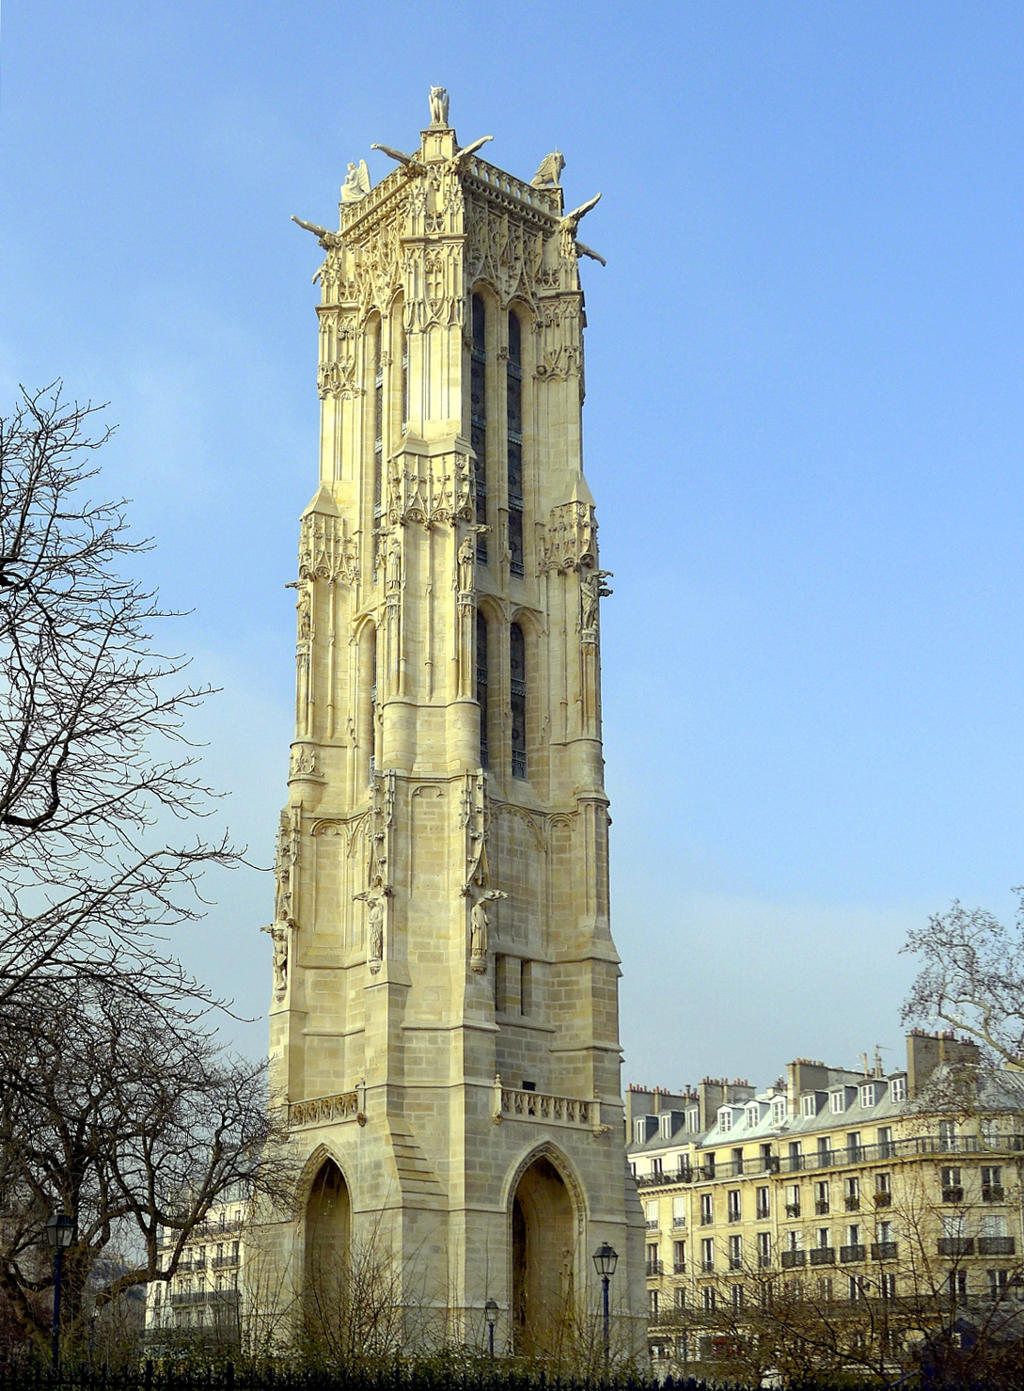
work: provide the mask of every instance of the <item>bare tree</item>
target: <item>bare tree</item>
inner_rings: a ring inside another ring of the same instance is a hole
[[[903,1010],[904,1020],[917,1023],[937,1021],[977,1042],[987,1063],[1018,1066],[1024,1057],[1024,889],[1017,889],[1018,907],[1014,923],[1008,927],[985,909],[967,909],[956,901],[946,913],[932,916],[926,928],[910,932],[903,950],[919,957],[923,963]]]
[[[112,433],[98,421],[99,407],[64,400],[58,383],[23,398],[0,422],[0,1002],[38,973],[62,977],[70,969],[105,976],[114,960],[121,979],[137,970],[142,990],[179,991],[189,984],[159,946],[162,933],[204,911],[196,889],[204,867],[237,860],[226,840],[187,837],[177,845],[154,844],[151,833],[158,817],[188,820],[209,810],[209,796],[186,740],[182,721],[208,691],[181,681],[187,660],[154,647],[153,629],[172,614],[122,569],[149,546],[128,534],[125,501],[91,502],[84,492],[97,473],[92,458]]]
[[[155,1279],[169,1280],[189,1237],[198,1231],[212,1205],[240,1183],[273,1185],[278,1198],[290,1193],[281,1164],[259,1164],[264,1149],[275,1140],[265,1103],[264,1069],[224,1055],[210,1032],[196,1026],[185,1011],[153,1010],[135,989],[83,977],[66,982],[38,981],[6,1008],[0,1020],[0,1200],[5,1218],[0,1226],[0,1287],[18,1319],[40,1346],[45,1344],[49,1315],[35,1297],[50,1286],[52,1276],[45,1255],[45,1222],[56,1204],[76,1218],[75,1238],[65,1258],[65,1309],[68,1340],[80,1339],[88,1286],[91,1312],[103,1309],[125,1291]],[[107,1258],[113,1248],[123,1253],[119,1262]]]

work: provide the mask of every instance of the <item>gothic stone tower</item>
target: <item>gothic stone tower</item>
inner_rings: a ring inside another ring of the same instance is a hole
[[[297,1220],[278,1225],[278,1253],[301,1286],[324,1280],[326,1263],[366,1259],[370,1241],[393,1262],[406,1310],[435,1309],[451,1335],[480,1343],[486,1300],[498,1303],[497,1346],[549,1350],[599,1297],[591,1253],[606,1240],[620,1252],[612,1308],[633,1321],[642,1314],[640,1208],[625,1175],[617,1004],[618,959],[609,930],[606,804],[600,730],[599,598],[608,593],[598,561],[594,507],[581,468],[583,298],[577,269],[579,211],[564,215],[558,154],[527,185],[458,146],[442,89],[432,91],[430,123],[417,150],[371,191],[365,165],[349,166],[337,233],[306,223],[327,253],[319,272],[320,487],[301,519],[298,597],[296,732],[278,848],[271,1042],[272,1080],[304,1168]]]

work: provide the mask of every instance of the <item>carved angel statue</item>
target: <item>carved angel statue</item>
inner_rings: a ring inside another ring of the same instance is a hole
[[[276,922],[260,929],[271,936],[273,947],[273,991],[276,999],[283,998],[287,985],[288,957],[288,927],[285,923]]]
[[[320,225],[311,223],[292,215],[291,220],[301,227],[317,236],[319,243],[323,249],[328,250],[335,249],[343,245],[343,240],[339,233],[332,232]]]
[[[565,159],[558,149],[545,156],[531,182],[531,186],[540,188],[545,187],[558,187],[560,183],[560,175],[565,166]]]
[[[432,127],[440,127],[447,128],[449,117],[449,96],[446,89],[442,86],[431,86],[429,96],[430,123]]]
[[[357,163],[349,162],[345,179],[341,186],[340,198],[342,205],[348,205],[360,201],[372,190],[367,162],[363,159]]]
[[[470,943],[471,965],[474,970],[481,971],[485,969],[490,923],[485,903],[507,898],[507,893],[492,888],[482,893],[475,902],[471,910],[470,919]]]
[[[600,598],[610,596],[613,591],[603,582],[608,578],[614,577],[612,573],[598,569],[581,582],[582,615],[581,626],[584,630],[593,630],[597,628]]]

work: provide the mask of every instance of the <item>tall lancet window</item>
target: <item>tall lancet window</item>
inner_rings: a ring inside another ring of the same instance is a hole
[[[384,403],[384,380],[382,350],[382,321],[378,319],[375,326],[373,407],[374,411],[373,478],[373,512],[375,521],[379,520],[382,511],[383,445]]]
[[[476,617],[476,699],[479,705],[479,749],[480,767],[488,768],[488,625],[485,615],[478,610]]]
[[[401,391],[402,433],[406,433],[408,429],[410,400],[409,393],[409,349],[408,336],[403,330],[402,337],[401,374]]]
[[[474,471],[475,491],[475,521],[480,526],[487,526],[486,457],[487,453],[486,354],[486,318],[485,305],[481,296],[475,294],[472,298],[472,339],[470,384],[471,390],[471,444],[475,457]],[[486,564],[488,559],[486,532],[477,532],[476,561]]]
[[[507,427],[508,439],[507,449],[508,525],[510,560],[510,573],[514,576],[524,576],[523,515],[522,374],[521,324],[514,311],[508,314],[508,354],[506,376]]]
[[[510,665],[511,747],[511,771],[513,777],[525,779],[527,775],[526,714],[526,702],[527,698],[525,641],[523,632],[519,624],[513,623],[510,628],[509,639]]]

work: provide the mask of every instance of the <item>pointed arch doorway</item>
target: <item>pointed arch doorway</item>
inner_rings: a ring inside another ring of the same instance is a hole
[[[328,1157],[320,1167],[311,1185],[305,1213],[305,1321],[308,1335],[332,1337],[346,1300],[351,1236],[351,1202],[348,1187],[337,1164]]]
[[[561,1173],[547,1156],[541,1154],[525,1168],[513,1190],[510,1209],[512,1272],[512,1336],[515,1353],[526,1356],[553,1354],[565,1345],[574,1328],[576,1311],[575,1270],[577,1216],[572,1195]]]

